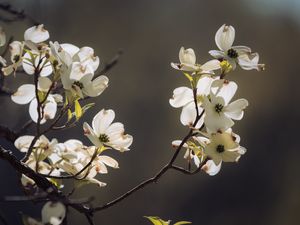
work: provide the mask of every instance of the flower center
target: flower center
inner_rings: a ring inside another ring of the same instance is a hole
[[[221,153],[225,151],[224,145],[219,145],[216,147],[216,151],[219,153]]]
[[[75,85],[81,89],[83,89],[83,87],[84,87],[82,83],[78,81],[76,81],[72,84]]]
[[[220,113],[222,111],[223,107],[223,105],[218,103],[218,104],[215,105],[215,109],[217,113]]]
[[[18,62],[20,59],[20,55],[14,55],[13,59],[14,63]]]
[[[227,55],[231,58],[237,58],[238,56],[238,55],[237,51],[231,48],[231,50],[230,48],[227,52]]]
[[[100,142],[105,143],[109,142],[109,137],[105,134],[100,134],[99,138]]]

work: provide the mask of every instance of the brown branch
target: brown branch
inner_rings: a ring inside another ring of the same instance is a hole
[[[116,54],[109,62],[104,64],[104,68],[99,72],[99,75],[105,74],[106,73],[115,66],[118,62],[120,57],[123,53],[123,51],[121,48]]]
[[[38,21],[37,21],[30,16],[24,12],[24,10],[19,11],[13,8],[10,4],[6,3],[0,3],[0,9],[5,12],[11,16],[12,16],[11,18],[5,17],[2,15],[0,16],[0,20],[4,22],[9,23],[18,21],[27,19],[28,21],[34,25],[38,25],[39,24]]]
[[[4,138],[9,141],[13,143],[18,137],[18,134],[12,130],[7,127],[3,125],[0,125],[0,137]]]
[[[5,160],[18,172],[25,175],[35,181],[36,185],[43,190],[49,193],[53,191],[57,191],[57,188],[49,181],[44,177],[36,173],[30,168],[25,164],[21,162],[13,155],[11,151],[4,149],[1,145],[0,147],[0,158]]]

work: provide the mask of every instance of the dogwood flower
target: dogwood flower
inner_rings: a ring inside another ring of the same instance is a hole
[[[37,122],[38,118],[38,111],[37,109],[38,105],[36,97],[35,88],[35,86],[31,84],[25,84],[20,86],[16,92],[11,96],[12,101],[13,101],[18,104],[26,104],[30,103],[29,109],[29,113],[31,117],[31,119],[35,122]],[[43,105],[44,109],[40,111],[43,113],[40,118],[42,118],[40,122],[42,124],[46,122],[46,120],[54,118],[57,110],[57,100],[62,99],[62,97],[56,94],[56,95],[49,94],[47,98],[47,99]],[[39,91],[43,93],[47,93],[52,83],[50,79],[45,77],[40,77],[38,83],[38,91]]]
[[[131,144],[132,144],[133,138],[130,134],[124,134],[124,125],[118,122],[112,123],[115,117],[114,111],[110,109],[108,110],[103,109],[97,113],[93,119],[92,124],[92,128],[85,122],[83,125],[84,133],[96,147],[107,146],[120,151],[128,151]]]
[[[201,74],[213,74],[212,70],[216,70],[220,69],[220,62],[217,60],[211,60],[206,63],[202,65],[196,63],[196,56],[194,50],[191,48],[186,49],[183,47],[181,47],[179,53],[179,59],[180,63],[171,63],[171,66],[175,69],[190,72],[195,72]]]
[[[21,66],[22,62],[22,58],[23,52],[24,44],[18,41],[13,41],[13,42],[9,44],[9,48],[10,54],[11,55],[10,59],[12,63],[12,64],[6,67],[3,67],[2,70],[3,74],[6,76],[14,72],[15,73],[18,67]]]
[[[203,108],[204,107],[206,113],[205,115],[204,122],[208,131],[214,133],[218,131],[224,131],[233,126],[234,122],[233,123],[232,119],[237,120],[241,120],[243,116],[243,111],[248,105],[248,101],[245,99],[239,99],[231,103],[229,103],[232,98],[237,90],[237,86],[234,82],[221,79],[222,80],[217,80],[212,83],[211,88],[211,92],[208,99],[208,96],[204,96]]]
[[[246,150],[245,148],[239,145],[240,138],[236,135],[235,135],[230,129],[225,132],[220,132],[214,133],[210,135],[210,142],[206,145],[204,149],[204,153],[209,157],[210,157],[215,165],[219,165],[222,161],[225,162],[234,162],[238,161],[241,156],[241,155],[245,154]]]
[[[99,57],[94,56],[94,50],[89,47],[84,47],[80,49],[74,45],[68,44],[63,44],[59,45],[59,42],[50,43],[53,56],[57,58],[61,65],[61,79],[64,89],[65,89],[71,92],[72,96],[76,96],[82,98],[85,96],[94,97],[99,96],[108,86],[109,79],[106,76],[102,75],[98,77],[93,80],[94,74],[98,67],[100,62]]]
[[[217,46],[220,50],[212,50],[208,52],[215,58],[221,60],[227,60],[231,65],[233,70],[235,69],[237,64],[243,69],[248,70],[255,69],[259,71],[264,69],[264,64],[258,64],[259,57],[258,53],[252,53],[250,48],[246,46],[232,46],[235,38],[235,30],[233,26],[223,24],[216,33],[215,37],[215,41]]]
[[[205,158],[204,149],[209,142],[210,144],[210,140],[206,137],[194,136],[192,141],[189,141],[182,146],[187,149],[183,157],[189,161],[192,160],[196,166],[197,167],[199,168],[201,162],[203,162]],[[205,171],[208,175],[213,176],[220,172],[221,167],[221,163],[217,165],[214,164],[212,160],[207,160],[207,162],[200,168],[204,171]],[[173,147],[177,147],[181,144],[181,140],[177,140],[172,142]]]
[[[42,218],[42,222],[43,224],[60,225],[63,221],[66,215],[66,208],[63,203],[57,202],[52,202],[48,201],[43,207],[41,211]]]
[[[191,126],[193,125],[196,118],[196,108],[194,100],[193,91],[191,88],[185,87],[179,87],[179,88],[174,89],[172,98],[169,101],[170,105],[174,107],[174,108],[178,108],[182,107],[182,111],[180,116],[180,120],[183,125],[187,126]],[[204,96],[207,96],[210,92],[210,87],[212,83],[215,79],[210,77],[211,76],[202,76],[199,80],[197,84],[197,98],[198,110],[200,114],[203,110],[202,106],[203,102]],[[195,128],[199,128],[202,126],[203,122],[203,118],[198,121],[198,122],[195,127]]]

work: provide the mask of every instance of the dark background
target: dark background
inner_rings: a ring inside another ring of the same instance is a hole
[[[19,9],[23,9],[30,15],[45,25],[49,31],[52,41],[67,42],[80,46],[92,46],[102,62],[108,61],[120,48],[125,49],[118,65],[107,74],[110,80],[110,87],[96,100],[97,106],[86,115],[85,121],[91,122],[93,115],[103,108],[113,108],[116,113],[116,120],[123,122],[127,132],[135,136],[131,151],[123,154],[111,153],[120,163],[120,170],[110,170],[108,175],[102,175],[99,179],[108,183],[107,187],[99,189],[94,186],[87,186],[77,191],[75,197],[96,196],[95,205],[106,202],[120,195],[145,179],[153,175],[168,161],[172,154],[171,141],[184,136],[187,132],[187,128],[182,126],[179,120],[180,110],[172,108],[168,102],[174,88],[187,85],[185,78],[169,66],[171,61],[178,62],[178,49],[182,46],[194,48],[198,57],[198,62],[205,62],[210,59],[208,51],[216,48],[214,40],[215,31],[224,23],[233,25],[236,30],[236,45],[245,45],[260,53],[260,61],[266,64],[266,71],[262,72],[237,70],[228,77],[238,83],[239,89],[235,98],[245,97],[250,103],[243,120],[234,126],[234,131],[242,136],[241,144],[249,150],[238,164],[224,164],[218,176],[210,177],[203,173],[192,176],[185,176],[173,171],[168,172],[157,184],[150,185],[113,208],[98,213],[95,217],[96,224],[111,225],[136,225],[149,224],[142,216],[153,215],[174,221],[188,220],[197,225],[296,225],[300,224],[299,135],[299,94],[300,0],[254,0],[226,1],[182,0],[90,1],[68,0],[10,0],[11,5]],[[9,98],[0,97],[1,105],[0,122],[12,128],[18,128],[29,119],[28,106],[15,105]],[[40,207],[31,203],[18,204],[10,203],[0,203],[0,213],[5,215],[10,224],[20,224],[19,212],[38,217],[40,216]],[[0,196],[22,194],[14,171],[5,162],[0,162]],[[19,22],[10,24],[2,24],[8,35],[13,34],[16,40],[23,40],[23,33],[30,23]],[[88,140],[82,135],[81,123],[78,128],[55,134],[48,135],[48,137],[57,137],[60,142],[75,137],[89,144]],[[11,88],[16,88],[24,83],[32,82],[30,76],[20,75],[16,79],[11,76],[8,80]],[[84,217],[72,211],[69,217],[69,225],[86,224]],[[12,147],[2,139],[1,145]]]

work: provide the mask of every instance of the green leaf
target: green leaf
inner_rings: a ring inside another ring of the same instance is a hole
[[[87,104],[82,107],[83,114],[84,113],[89,109],[95,105],[95,103],[91,103]]]
[[[82,117],[83,113],[81,106],[78,100],[75,100],[75,112],[76,120],[78,120]]]
[[[165,221],[159,218],[160,217],[152,216],[143,216],[148,219],[155,225],[169,225],[170,221]]]
[[[191,224],[191,222],[187,221],[180,221],[174,224],[175,225],[180,225],[187,224]]]
[[[193,80],[193,77],[188,73],[184,72],[183,73],[190,82],[194,81]]]
[[[68,118],[68,122],[73,118],[73,114],[71,110],[69,108],[67,114]]]

